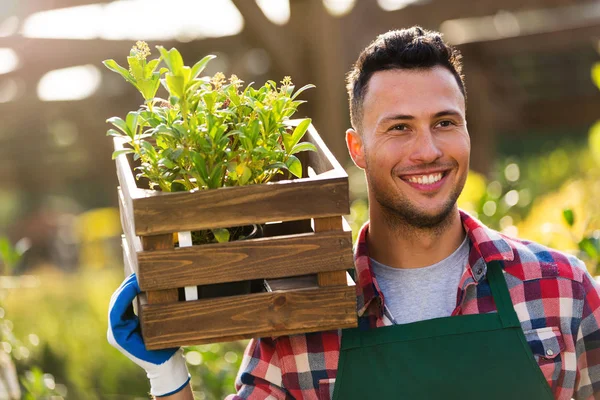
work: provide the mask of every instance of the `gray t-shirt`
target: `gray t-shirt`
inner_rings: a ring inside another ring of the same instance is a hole
[[[470,246],[467,236],[462,244],[447,258],[433,265],[420,268],[395,268],[382,264],[371,258],[371,264],[375,277],[384,297],[387,310],[392,315],[392,321],[397,324],[403,324],[430,319],[450,316],[456,306],[457,290],[460,279],[467,264]]]

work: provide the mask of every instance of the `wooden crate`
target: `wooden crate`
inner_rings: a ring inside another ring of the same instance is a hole
[[[136,272],[142,293],[139,297],[138,311],[146,347],[152,349],[235,340],[254,337],[276,336],[352,327],[357,325],[355,287],[346,270],[353,268],[351,232],[344,228],[342,215],[349,213],[348,176],[311,125],[304,139],[317,146],[318,152],[301,152],[306,178],[262,184],[202,191],[167,193],[138,188],[126,155],[117,156],[116,163],[120,186],[118,190],[123,231],[123,248],[126,273]],[[190,231],[266,223],[262,238],[225,243],[174,247],[173,233],[179,233],[182,240]],[[183,293],[193,293],[194,288],[225,282],[254,281],[265,281],[263,292],[225,297],[185,300]],[[115,138],[115,149],[123,148],[122,142]]]

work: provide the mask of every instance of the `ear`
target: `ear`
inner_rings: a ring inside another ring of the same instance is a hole
[[[364,170],[366,166],[364,151],[364,146],[363,139],[358,132],[352,129],[348,129],[346,132],[346,142],[349,153],[352,159],[356,166]]]

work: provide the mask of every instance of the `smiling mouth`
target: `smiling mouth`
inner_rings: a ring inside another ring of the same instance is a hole
[[[427,174],[418,174],[399,177],[405,181],[413,184],[425,186],[430,186],[428,185],[434,186],[438,183],[447,175],[449,171],[441,171],[443,172],[438,172]]]

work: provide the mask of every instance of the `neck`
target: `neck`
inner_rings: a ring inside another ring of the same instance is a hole
[[[441,261],[451,255],[460,245],[464,239],[465,235],[457,206],[456,206],[446,219],[436,226],[427,228],[417,227],[398,221],[389,222],[389,217],[376,207],[370,209],[370,220],[367,241],[370,256],[385,265],[398,268],[417,268],[429,266]]]

